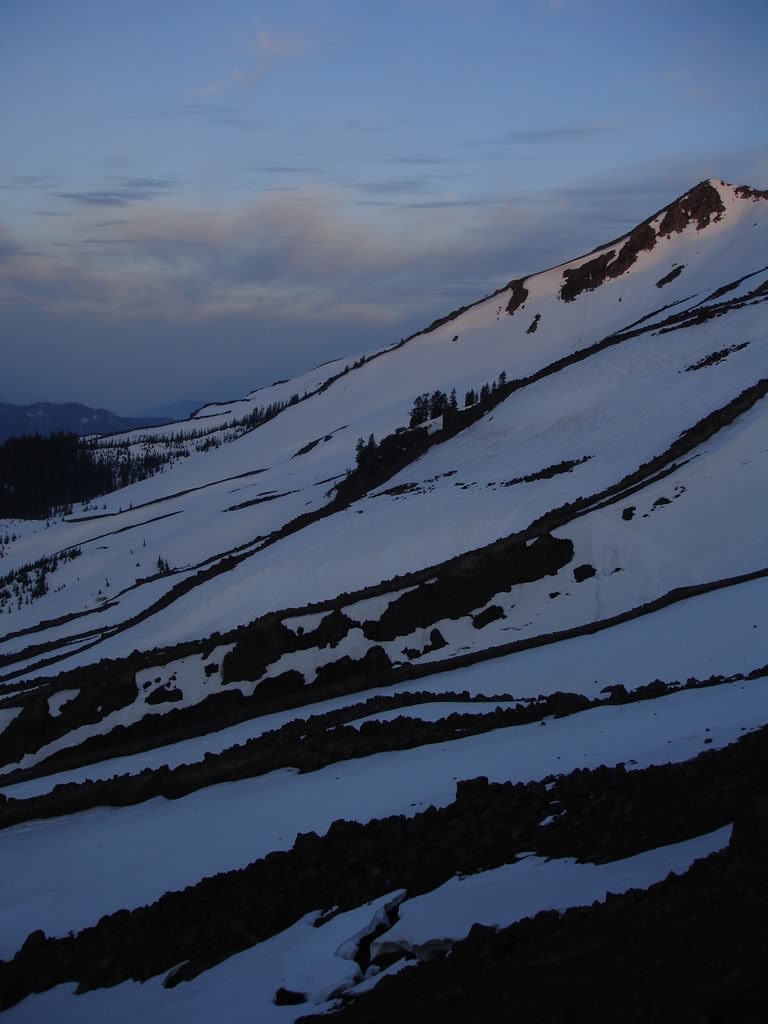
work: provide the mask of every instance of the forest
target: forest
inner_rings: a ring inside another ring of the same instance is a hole
[[[43,519],[69,508],[73,503],[88,501],[95,496],[107,493],[124,484],[151,474],[157,468],[153,463],[163,461],[151,453],[137,458],[129,458],[117,464],[101,460],[73,433],[57,433],[47,437],[28,435],[10,438],[0,445],[0,518]]]

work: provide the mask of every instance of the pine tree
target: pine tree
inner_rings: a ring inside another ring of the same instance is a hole
[[[428,417],[428,410],[426,404],[427,395],[418,395],[414,401],[410,416],[410,426],[414,427],[424,422]]]
[[[433,419],[443,414],[445,408],[446,398],[445,394],[438,389],[432,395],[430,399],[430,406],[429,408],[430,418]]]

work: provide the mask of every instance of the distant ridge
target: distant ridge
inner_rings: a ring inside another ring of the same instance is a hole
[[[18,405],[0,402],[0,443],[10,437],[38,433],[45,436],[62,431],[81,435],[111,433],[146,426],[154,426],[168,422],[171,417],[121,417],[106,409],[89,407],[78,403],[36,403],[28,405]]]

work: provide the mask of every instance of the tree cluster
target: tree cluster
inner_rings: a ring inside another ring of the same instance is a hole
[[[443,415],[455,413],[458,409],[455,387],[449,395],[438,389],[431,394],[427,392],[419,395],[415,399],[410,413],[409,426],[416,427],[427,421]],[[499,375],[497,380],[484,384],[477,390],[471,388],[465,392],[464,408],[468,408],[480,402],[484,405],[490,404],[498,388],[505,386],[507,379],[506,373],[502,371]]]
[[[432,394],[424,393],[415,398],[410,415],[409,426],[414,427],[443,415],[448,411],[457,411],[457,403],[455,387],[448,396],[441,390],[435,390]]]
[[[71,561],[81,555],[81,547],[72,547],[56,555],[44,557],[33,563],[29,563],[0,578],[0,612],[12,610],[10,606],[14,600],[20,610],[23,603],[29,604],[49,591],[47,576],[55,572],[60,562]]]
[[[498,380],[495,380],[490,383],[484,383],[478,391],[471,387],[465,394],[464,408],[468,408],[480,402],[482,405],[491,404],[491,400],[495,395],[498,388],[504,386],[507,380],[505,370],[499,374]]]
[[[4,557],[7,549],[11,543],[16,541],[17,537],[15,532],[9,534],[6,530],[5,534],[0,534],[0,559]]]
[[[356,466],[360,469],[365,470],[367,466],[373,463],[375,459],[377,448],[376,440],[373,434],[370,434],[367,442],[361,437],[359,437],[355,447],[356,461]]]

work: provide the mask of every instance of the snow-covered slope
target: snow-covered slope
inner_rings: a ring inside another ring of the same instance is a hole
[[[70,979],[97,988],[161,975],[182,962],[200,997],[202,1020],[217,996],[219,961],[253,946],[271,999],[282,986],[275,1020],[306,1012],[266,944],[301,952],[308,915],[340,905],[338,951],[321,942],[318,981],[297,990],[312,1003],[368,988],[393,955],[393,940],[358,941],[377,930],[398,935],[397,957],[447,948],[478,918],[461,917],[461,931],[428,933],[455,917],[448,879],[464,862],[419,872],[386,867],[344,897],[320,886],[315,898],[273,894],[257,928],[240,909],[235,935],[198,926],[136,963],[138,906],[181,887],[195,921],[207,905],[201,878],[247,867],[256,872],[277,849],[303,865],[302,833],[314,828],[328,844],[339,816],[370,830],[379,815],[404,815],[418,831],[431,803],[453,815],[455,784],[477,775],[528,786],[526,801],[541,801],[542,781],[602,765],[678,767],[707,748],[725,759],[746,731],[759,738],[768,721],[768,535],[763,516],[768,497],[768,196],[712,180],[702,183],[624,237],[561,266],[529,276],[387,349],[328,364],[230,402],[205,405],[184,423],[94,441],[105,459],[148,451],[167,459],[163,471],[47,522],[0,522],[0,759],[7,802],[0,805],[0,847],[10,868],[2,875],[0,956],[11,957],[36,927],[61,938],[123,908],[135,913],[100,924],[110,963],[89,966],[89,932],[64,944],[34,939],[7,969],[12,1002]],[[719,830],[735,820],[725,796],[705,813],[627,838],[627,850],[593,838],[586,859],[619,860]],[[506,899],[508,864],[540,843],[551,814],[518,842],[473,860],[491,900]],[[10,1017],[112,1012],[106,992],[75,998],[65,988],[20,1002]],[[189,1015],[181,984],[136,1001],[136,1014]],[[415,399],[437,392],[446,410],[410,427]],[[160,935],[178,919],[162,900],[146,911]],[[699,768],[674,782],[696,807]],[[557,857],[582,849],[566,828]],[[418,915],[417,942],[405,908],[437,906]],[[702,841],[702,853],[727,845],[728,837]],[[646,888],[657,875],[638,868],[636,885]],[[581,900],[577,883],[561,909]]]

